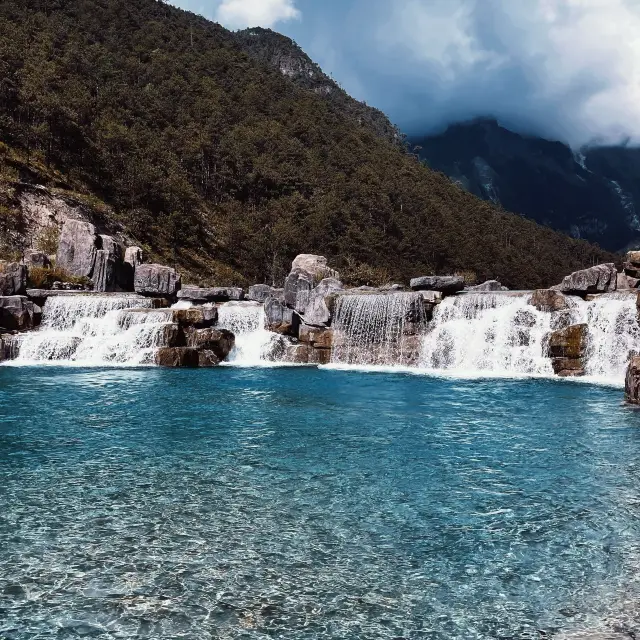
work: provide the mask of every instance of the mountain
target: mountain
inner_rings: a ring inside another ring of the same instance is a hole
[[[434,170],[441,171],[469,192],[541,223],[579,238],[598,243],[612,252],[640,246],[640,148],[602,147],[586,148],[577,154],[563,143],[515,133],[501,126],[493,119],[485,118],[450,126],[443,134],[410,140],[411,144],[419,146],[418,156]]]
[[[499,278],[509,287],[535,287],[553,284],[569,271],[617,258],[595,246],[547,229],[463,191],[444,176],[421,165],[386,132],[388,120],[340,92],[292,43],[269,32],[255,31],[235,34],[203,18],[154,0],[4,0],[0,7],[0,251],[7,257],[18,252],[25,240],[24,194],[40,184],[73,211],[81,211],[105,229],[142,246],[152,258],[178,265],[191,283],[241,284],[282,281],[296,253],[324,253],[351,284],[382,283],[424,274],[464,271],[480,279]],[[37,194],[30,199],[41,219],[42,209]],[[313,71],[320,85],[297,70]],[[330,86],[330,96],[318,86]]]

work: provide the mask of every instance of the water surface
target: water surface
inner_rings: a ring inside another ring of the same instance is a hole
[[[614,623],[633,625],[640,564],[640,413],[623,405],[620,390],[549,380],[459,380],[410,375],[293,368],[265,369],[222,368],[210,370],[25,368],[0,367],[0,638],[430,638],[434,639],[539,638],[541,633]]]

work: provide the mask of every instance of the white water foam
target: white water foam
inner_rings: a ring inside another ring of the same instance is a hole
[[[264,306],[260,304],[251,302],[230,302],[220,306],[218,312],[218,328],[227,329],[235,334],[235,347],[227,359],[228,363],[240,366],[267,366],[278,362],[284,354],[286,339],[279,335],[269,331],[265,327],[266,322]]]
[[[167,324],[167,316],[161,312],[128,313],[127,310],[137,308],[150,309],[152,304],[149,300],[132,296],[88,296],[50,297],[44,305],[42,324],[38,330],[22,335],[18,357],[12,364],[22,365],[50,363],[89,366],[134,365],[147,364],[152,361],[154,351],[161,343],[164,328]]]

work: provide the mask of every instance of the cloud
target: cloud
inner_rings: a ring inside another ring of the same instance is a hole
[[[300,18],[300,12],[295,6],[295,0],[222,0],[216,11],[215,19],[223,25],[233,29],[259,26],[267,28],[273,27],[276,23]]]
[[[327,69],[350,90],[350,78],[358,78],[358,96],[386,111],[408,133],[423,133],[444,128],[450,122],[492,114],[510,128],[563,140],[575,146],[594,141],[617,142],[627,137],[640,141],[640,0],[350,0],[330,34],[325,28],[324,39],[329,39],[333,68]],[[322,64],[326,55],[321,49],[310,53]],[[298,41],[305,47],[305,38],[298,36]],[[313,23],[313,16],[307,16],[307,23]]]

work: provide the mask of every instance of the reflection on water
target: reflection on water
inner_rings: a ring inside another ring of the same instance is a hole
[[[137,369],[1,368],[0,373],[0,638],[193,638],[541,638],[540,633],[619,624],[636,631],[634,603],[638,597],[640,481],[640,413],[621,405],[619,391],[582,384],[536,380],[466,380],[300,368],[261,370],[226,368],[203,371]]]

